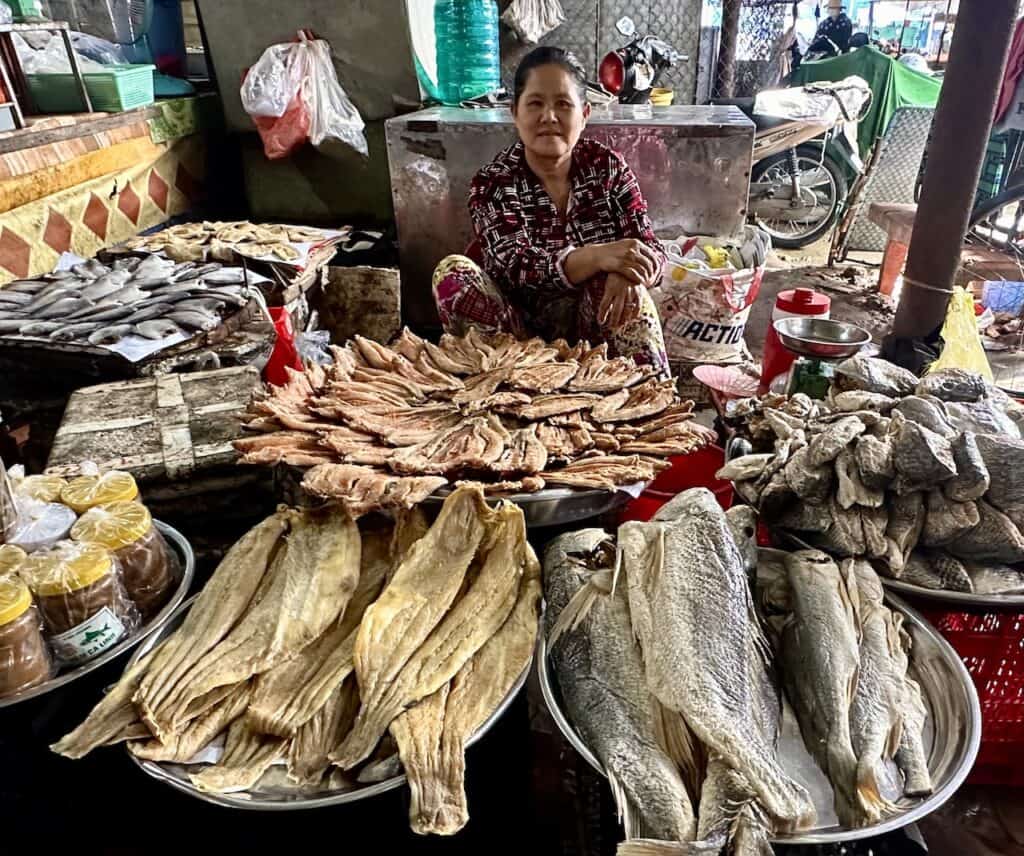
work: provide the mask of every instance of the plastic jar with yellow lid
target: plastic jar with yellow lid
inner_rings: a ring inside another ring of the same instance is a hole
[[[61,662],[76,663],[87,661],[111,647],[138,626],[139,618],[137,610],[126,594],[117,565],[110,552],[98,545],[70,542],[62,542],[51,550],[29,555],[22,564],[19,572],[34,594],[54,653]]]
[[[0,577],[17,573],[20,566],[26,557],[26,552],[19,547],[12,544],[4,544],[0,546]]]
[[[0,697],[10,695],[37,685],[49,679],[54,673],[53,663],[42,634],[42,623],[28,588],[22,580],[13,574],[0,575]]]
[[[65,479],[59,476],[42,474],[26,476],[15,484],[14,490],[17,495],[30,497],[48,503],[60,502],[61,493],[67,483]]]
[[[94,508],[84,513],[71,529],[71,538],[76,541],[98,544],[111,551],[121,567],[123,581],[129,598],[137,605],[144,619],[156,613],[167,601],[171,595],[176,581],[167,546],[153,523],[150,512],[138,502],[121,501]]]
[[[121,501],[138,501],[139,493],[135,479],[131,474],[121,471],[111,471],[103,474],[80,476],[69,481],[61,491],[60,500],[80,515],[93,507]]]

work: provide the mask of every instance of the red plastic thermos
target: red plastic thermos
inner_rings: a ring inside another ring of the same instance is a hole
[[[772,381],[778,376],[788,371],[795,359],[795,355],[783,346],[774,329],[774,322],[783,318],[798,316],[810,316],[823,319],[829,318],[831,300],[827,295],[805,288],[796,288],[778,293],[766,335],[762,358],[762,370],[759,391],[762,395],[767,392]]]

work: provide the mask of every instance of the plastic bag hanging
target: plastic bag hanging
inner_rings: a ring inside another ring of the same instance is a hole
[[[331,57],[329,43],[323,40],[307,40],[301,32],[300,39],[309,52],[309,67],[304,85],[310,113],[310,140],[315,145],[319,145],[330,137],[340,140],[367,157],[368,147],[363,131],[365,126],[359,113],[339,83]]]
[[[950,368],[957,368],[975,372],[983,376],[987,382],[994,383],[993,374],[983,347],[977,325],[973,299],[970,293],[962,287],[956,286],[949,303],[947,313],[940,335],[944,343],[940,356],[928,369],[928,373]]]
[[[514,31],[520,40],[527,45],[537,44],[539,40],[565,22],[565,15],[559,0],[514,0],[502,15],[501,20]]]

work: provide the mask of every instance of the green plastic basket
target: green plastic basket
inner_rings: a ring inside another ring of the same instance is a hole
[[[111,66],[100,72],[89,72],[82,74],[94,111],[117,112],[134,109],[153,103],[154,97],[153,65],[149,64]],[[29,90],[38,111],[46,113],[59,113],[82,112],[84,107],[73,73],[41,73],[26,75]]]

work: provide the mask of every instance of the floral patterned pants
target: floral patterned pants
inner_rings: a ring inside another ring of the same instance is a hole
[[[470,326],[484,332],[508,332],[518,336],[539,335],[550,341],[556,338],[577,339],[608,343],[610,355],[632,357],[638,364],[653,366],[663,378],[670,374],[661,323],[655,306],[647,291],[643,292],[639,316],[617,327],[599,324],[597,315],[604,292],[604,281],[584,286],[580,296],[558,296],[546,307],[543,318],[530,319],[510,303],[490,277],[472,260],[464,256],[452,255],[442,260],[434,271],[433,292],[444,331],[463,336]]]

